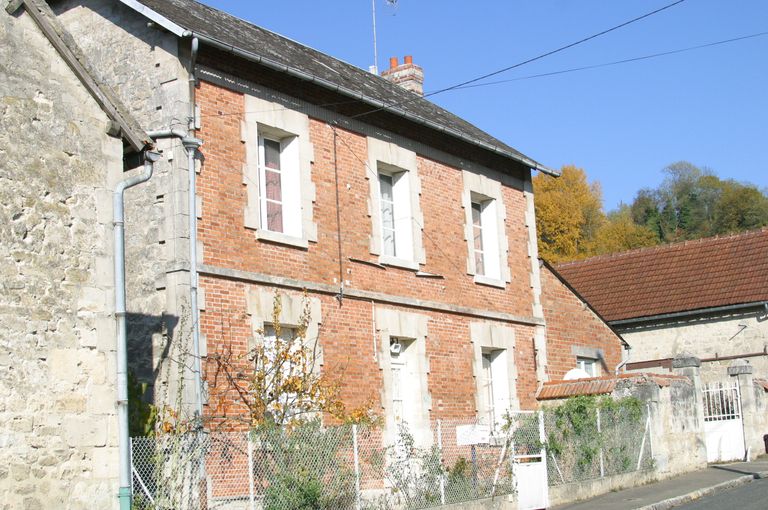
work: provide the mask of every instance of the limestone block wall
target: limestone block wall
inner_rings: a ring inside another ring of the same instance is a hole
[[[161,139],[156,143],[164,158],[155,166],[155,174],[149,182],[130,191],[126,198],[126,260],[129,366],[141,381],[155,386],[154,399],[176,405],[176,384],[167,385],[168,379],[178,371],[167,363],[168,354],[177,347],[170,339],[190,338],[189,297],[188,160],[179,139]],[[190,91],[187,49],[181,48],[178,38],[155,25],[148,24],[147,19],[119,2],[107,0],[69,0],[53,5],[58,17],[77,42],[101,79],[113,89],[130,112],[146,131],[171,128],[187,130],[190,113]],[[192,392],[183,397],[186,403],[194,401]]]
[[[122,142],[105,135],[106,117],[55,52],[28,15],[22,11],[11,17],[4,10],[0,11],[0,231],[0,431],[0,509],[85,508],[114,508],[117,488],[117,447],[114,345],[111,190],[122,173]]]
[[[701,375],[703,382],[717,381],[727,377],[727,368],[732,361],[709,362],[705,359],[726,356],[740,356],[744,354],[764,352],[768,341],[768,325],[764,309],[748,313],[734,314],[684,321],[672,322],[631,330],[622,331],[623,338],[632,346],[630,361],[634,362],[664,358],[671,358],[679,353],[686,352],[703,359]],[[768,355],[746,358],[754,368],[755,377],[768,377]]]
[[[658,478],[666,478],[682,473],[700,469],[706,466],[706,448],[704,440],[704,426],[702,410],[698,402],[700,389],[697,372],[699,368],[690,368],[688,372],[677,372],[681,375],[689,375],[689,380],[674,380],[664,387],[654,384],[637,385],[632,383],[619,384],[614,392],[615,396],[634,396],[649,404],[651,413],[651,425],[652,449],[655,462],[655,471]]]

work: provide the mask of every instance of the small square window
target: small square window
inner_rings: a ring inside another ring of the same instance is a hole
[[[587,373],[591,377],[595,377],[599,376],[599,370],[597,360],[593,358],[581,357],[577,357],[577,368],[582,370]]]

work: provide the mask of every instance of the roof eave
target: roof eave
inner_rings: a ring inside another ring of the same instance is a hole
[[[468,136],[442,125],[409,113],[379,100],[315,76],[296,68],[279,63],[259,55],[223,42],[207,35],[194,32],[177,24],[153,10],[135,0],[119,0],[124,4],[179,37],[197,37],[200,42],[230,53],[245,59],[309,82],[368,104],[376,108],[380,108],[392,112],[413,122],[430,128],[520,163],[534,170],[542,172],[555,177],[559,177],[561,173],[545,166],[529,158],[519,155]]]
[[[689,310],[646,316],[627,318],[608,321],[608,324],[614,327],[629,327],[655,321],[662,321],[670,319],[678,319],[695,316],[706,315],[714,313],[733,311],[752,308],[757,308],[764,307],[768,309],[768,301],[756,301],[754,302],[742,303]]]

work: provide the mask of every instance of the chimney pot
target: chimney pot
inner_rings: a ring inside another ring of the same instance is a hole
[[[398,68],[398,57],[390,57],[390,69],[395,69],[397,66]]]
[[[407,64],[412,64],[413,62],[413,57],[410,55],[406,55],[404,58],[404,63]]]

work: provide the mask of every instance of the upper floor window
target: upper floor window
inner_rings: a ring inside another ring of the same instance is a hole
[[[473,232],[472,241],[475,264],[475,274],[495,279],[500,281],[499,249],[497,219],[496,201],[492,199],[474,198],[471,205],[472,215],[472,228]]]
[[[411,212],[409,186],[407,172],[385,167],[381,165],[378,171],[380,211],[381,215],[381,254],[387,256],[408,261],[413,260],[413,220]]]
[[[466,170],[462,172],[463,182],[462,204],[466,213],[465,234],[468,250],[467,273],[474,276],[474,282],[503,288],[511,278],[508,263],[508,243],[504,224],[506,216],[506,212],[503,201],[501,182],[483,175]]]
[[[246,163],[243,169],[246,188],[245,226],[255,230],[257,238],[306,248],[308,241],[317,241],[316,226],[313,220],[313,203],[315,199],[315,187],[311,180],[311,164],[313,157],[313,148],[309,138],[309,121],[306,115],[254,97],[245,95],[246,113],[242,128],[242,138],[246,146]]]
[[[422,236],[424,222],[420,207],[420,183],[418,174],[416,153],[392,143],[369,137],[367,137],[368,159],[366,177],[369,181],[369,213],[371,217],[372,227],[370,241],[370,252],[379,256],[379,263],[417,270],[426,262]]]

